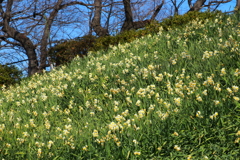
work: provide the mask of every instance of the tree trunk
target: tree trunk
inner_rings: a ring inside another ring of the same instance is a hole
[[[58,0],[57,4],[55,5],[54,9],[50,14],[49,18],[46,18],[45,29],[44,27],[43,37],[42,35],[40,50],[41,54],[40,59],[40,63],[39,70],[41,71],[45,69],[50,65],[48,64],[47,63],[47,55],[48,51],[47,50],[48,40],[50,33],[50,31],[53,21],[61,7],[62,7],[61,5],[63,1],[64,0]]]
[[[197,0],[195,4],[194,2],[194,4],[190,9],[189,11],[198,11],[202,9],[202,7],[206,1],[207,0]]]
[[[162,0],[162,3],[156,7],[154,12],[150,20],[151,20],[151,21],[155,19],[158,14],[163,6],[165,2],[165,0]]]
[[[131,7],[130,0],[123,0],[125,15],[125,20],[123,25],[121,29],[121,32],[132,29],[134,28],[133,21],[133,17]]]
[[[147,25],[151,23],[151,20],[143,20],[145,21],[141,21],[133,22],[133,28],[136,30],[142,28],[143,28]]]
[[[236,5],[235,10],[240,10],[240,0],[236,0]]]
[[[162,7],[164,3],[164,0],[163,0],[161,4],[157,6],[151,18],[148,20],[133,22],[133,17],[131,7],[130,0],[123,0],[125,13],[125,20],[121,30],[121,32],[128,30],[134,29],[136,30],[142,28],[143,28],[147,25],[151,23],[151,21],[155,19]]]
[[[47,66],[48,68],[47,62],[46,64],[47,60],[47,52],[48,54],[47,49],[47,44],[49,43],[47,43],[50,31],[50,29],[46,29],[45,27],[44,32],[44,33],[41,40],[40,53],[41,51],[40,59],[40,63],[39,70],[41,71],[45,69],[46,69]]]
[[[91,23],[93,29],[98,36],[100,37],[109,35],[108,30],[102,27],[101,24],[101,15],[102,9],[101,4],[102,6],[102,0],[95,0],[94,3],[95,7],[94,16],[92,21],[92,25]]]
[[[29,76],[34,74],[38,72],[39,71],[38,66],[37,56],[35,51],[35,47],[29,38],[27,37],[23,34],[17,31],[9,26],[5,26],[1,29],[6,33],[12,38],[16,40],[21,43],[22,47],[25,49],[27,57],[28,57],[28,74]]]
[[[35,51],[35,47],[30,39],[24,34],[19,32],[15,29],[11,27],[9,25],[11,17],[11,12],[13,1],[14,0],[9,0],[7,4],[7,8],[5,12],[4,12],[2,8],[2,4],[3,0],[0,1],[1,4],[0,9],[2,16],[3,20],[2,25],[3,25],[2,30],[4,32],[10,37],[19,42],[24,49],[25,49],[29,64],[28,65],[28,74],[29,76],[35,74],[37,71],[38,73],[38,65],[37,56]]]

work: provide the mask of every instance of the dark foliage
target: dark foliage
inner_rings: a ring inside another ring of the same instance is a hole
[[[0,66],[0,89],[4,84],[7,88],[10,85],[12,85],[20,81],[22,76],[22,72],[16,67],[12,65],[13,66],[1,65]]]
[[[63,42],[58,44],[50,49],[49,54],[51,58],[56,64],[57,66],[69,62],[76,56],[85,57],[83,56],[87,55],[88,51],[93,51],[104,50],[108,49],[110,45],[114,46],[122,43],[128,43],[136,39],[149,34],[155,34],[159,32],[159,28],[161,27],[166,31],[167,31],[171,28],[172,29],[178,27],[183,27],[188,23],[193,20],[198,19],[203,21],[207,19],[213,19],[218,14],[220,14],[220,12],[201,12],[193,11],[187,13],[183,15],[177,15],[164,20],[161,22],[152,21],[146,28],[137,30],[131,30],[123,32],[122,33],[115,36],[96,37],[89,35],[79,38]]]

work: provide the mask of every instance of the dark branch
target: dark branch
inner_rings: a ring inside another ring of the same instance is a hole
[[[204,7],[208,7],[211,6],[218,5],[218,6],[223,3],[227,3],[233,0],[229,0],[223,1],[224,0],[220,1],[211,1],[206,5],[202,6]]]
[[[161,4],[157,6],[154,13],[151,18],[151,20],[154,20],[163,6],[164,4],[164,0],[163,0]]]

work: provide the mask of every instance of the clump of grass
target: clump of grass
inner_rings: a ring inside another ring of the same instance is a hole
[[[84,159],[175,159],[235,159],[239,157],[240,123],[239,116],[240,108],[239,79],[240,75],[239,52],[240,29],[236,15],[225,16],[220,15],[213,21],[207,21],[203,23],[197,20],[190,23],[184,28],[171,30],[167,32],[160,30],[158,34],[146,36],[124,45],[112,46],[108,52],[101,51],[81,60],[77,58],[68,66],[64,66],[54,71],[41,75],[34,75],[31,80],[22,81],[21,85],[1,91],[0,102],[0,152],[1,158],[8,159]]]

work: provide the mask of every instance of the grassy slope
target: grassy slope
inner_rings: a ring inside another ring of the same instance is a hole
[[[165,32],[160,31],[157,35],[144,37],[132,43],[113,47],[107,52],[92,53],[89,57],[83,60],[75,59],[70,65],[40,76],[35,74],[30,81],[23,81],[21,85],[2,92],[0,98],[0,154],[2,158],[11,159],[21,158],[28,159],[40,158],[79,159],[147,159],[151,158],[162,159],[184,159],[188,158],[199,159],[236,159],[239,155],[240,126],[239,113],[240,109],[239,98],[239,79],[240,73],[239,52],[240,29],[238,16],[217,17],[215,21],[204,24],[196,21],[189,24],[183,29],[176,29]]]

